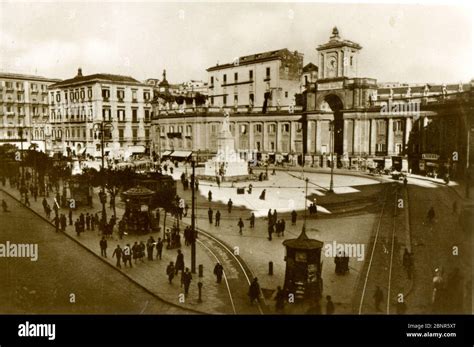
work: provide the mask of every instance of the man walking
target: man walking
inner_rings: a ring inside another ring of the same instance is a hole
[[[188,294],[189,288],[192,280],[192,276],[189,270],[189,268],[185,268],[185,270],[182,274],[181,280],[181,284],[184,285],[185,295],[186,297]]]
[[[219,210],[218,209],[215,215],[215,226],[220,226],[220,222],[221,214]]]
[[[157,255],[157,259],[158,257],[161,261],[162,257],[163,243],[163,242],[161,238],[158,238],[157,245],[156,243]]]
[[[213,222],[213,211],[211,207],[209,207],[208,211],[208,215],[209,223],[212,224]]]
[[[242,220],[242,218],[239,218],[238,224],[237,224],[239,228],[239,234],[242,235],[242,230],[244,226],[244,224]]]
[[[101,256],[107,258],[106,249],[107,251],[107,241],[104,236],[103,236],[99,244],[100,244]]]
[[[213,273],[216,275],[216,279],[217,279],[216,283],[221,283],[223,272],[223,266],[219,263],[218,262],[215,266]]]
[[[296,211],[294,209],[291,214],[291,219],[292,225],[296,225],[297,215]]]
[[[250,299],[250,304],[253,304],[255,300],[256,301],[259,302],[260,292],[260,288],[257,277],[255,277],[250,286],[248,294]]]
[[[121,268],[120,259],[121,261],[122,254],[122,250],[120,246],[121,245],[117,245],[117,247],[114,251],[112,257],[116,257],[117,261],[116,263],[116,267]]]
[[[166,273],[168,277],[169,284],[172,284],[172,281],[174,277],[175,273],[175,269],[173,263],[174,262],[170,262],[166,269]]]
[[[253,212],[250,217],[250,228],[254,228],[255,226],[255,215]]]
[[[124,247],[123,251],[124,265],[126,267],[128,261],[130,267],[132,267],[131,256],[131,249],[129,244],[128,244]]]
[[[232,211],[232,209],[233,203],[231,199],[230,198],[227,204],[228,208],[228,213],[231,213]]]
[[[182,250],[178,250],[177,253],[178,253],[175,264],[175,274],[177,275],[180,270],[183,271],[184,269],[184,256],[181,251]]]

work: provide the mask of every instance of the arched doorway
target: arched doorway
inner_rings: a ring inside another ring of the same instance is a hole
[[[343,108],[343,104],[340,98],[337,95],[331,94],[326,96],[324,100],[329,106],[331,110],[334,114],[334,151],[338,156],[343,155],[343,151],[344,147],[343,145],[344,141],[344,122],[342,110]]]

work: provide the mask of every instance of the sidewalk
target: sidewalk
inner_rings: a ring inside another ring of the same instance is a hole
[[[151,235],[156,240],[163,235],[160,231],[142,236],[125,235],[123,240],[119,240],[115,231],[112,239],[108,239],[107,259],[100,256],[99,242],[101,235],[97,231],[86,231],[78,238],[73,227],[68,225],[65,234],[72,239],[79,243],[102,260],[106,262],[143,288],[169,304],[175,306],[184,307],[192,311],[213,314],[232,313],[229,297],[224,283],[216,284],[215,277],[213,273],[215,262],[204,249],[197,244],[196,251],[197,265],[202,264],[204,268],[203,277],[199,278],[197,272],[193,277],[188,295],[183,302],[181,294],[184,294],[184,288],[180,288],[180,275],[174,277],[173,284],[169,285],[166,273],[166,267],[170,261],[176,261],[177,249],[168,250],[164,246],[162,260],[155,259],[150,261],[144,258],[144,263],[133,264],[133,268],[124,267],[122,263],[122,269],[115,268],[116,260],[110,257],[118,243],[122,248],[128,243],[132,246],[135,241],[146,241]],[[30,209],[46,220],[42,205],[42,197],[38,197],[36,202],[30,197]],[[90,209],[84,208],[78,208],[73,215],[74,221],[80,213],[95,212],[101,209],[95,197],[95,208]],[[20,201],[20,193],[8,184],[0,188],[16,199]],[[190,247],[186,247],[183,242],[181,249],[184,255],[186,267],[190,267]],[[198,303],[198,282],[203,282],[202,297],[202,303]],[[121,216],[124,210],[118,205],[116,215]],[[54,198],[46,198],[52,207],[53,199]],[[62,209],[60,213],[68,214],[68,210]],[[108,216],[111,216],[112,211],[108,209]],[[172,217],[167,219],[172,221]]]

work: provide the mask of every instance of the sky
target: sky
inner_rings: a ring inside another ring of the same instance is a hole
[[[337,25],[341,37],[358,43],[363,47],[359,60],[359,77],[376,78],[378,82],[437,83],[456,83],[474,79],[473,8],[458,2],[454,5],[426,4],[421,5],[401,4],[377,4],[233,2],[221,3],[151,2],[0,2],[0,71],[30,74],[63,79],[75,77],[79,66],[84,74],[105,73],[128,75],[140,80],[162,77],[162,71],[166,69],[168,82],[179,83],[192,79],[207,80],[207,67],[234,61],[235,57],[283,48],[304,53],[304,63],[317,63],[316,47],[328,41],[333,27]]]

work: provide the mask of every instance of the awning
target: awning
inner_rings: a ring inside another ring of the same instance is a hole
[[[129,146],[128,148],[128,152],[132,154],[136,154],[145,153],[145,146],[139,145],[135,146]]]
[[[171,157],[187,158],[192,155],[192,151],[173,151],[171,155]]]
[[[165,152],[160,155],[162,156],[169,156],[172,152],[173,151],[168,150],[166,151]]]

